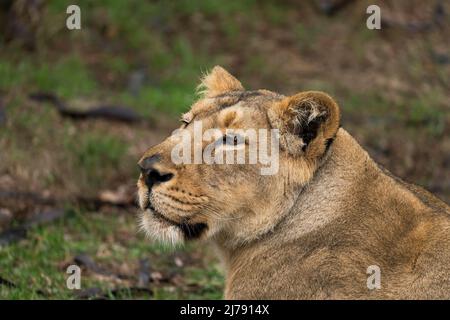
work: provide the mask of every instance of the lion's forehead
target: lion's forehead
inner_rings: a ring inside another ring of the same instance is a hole
[[[236,117],[240,116],[241,120],[248,116],[248,120],[255,122],[259,122],[264,119],[262,112],[271,102],[281,100],[284,96],[267,90],[256,90],[254,91],[237,91],[229,92],[213,97],[205,98],[198,101],[192,106],[190,111],[183,115],[183,118],[189,119],[189,121],[202,120],[206,120],[215,122],[227,122],[225,118],[232,117],[234,112]],[[220,127],[221,123],[216,124]]]

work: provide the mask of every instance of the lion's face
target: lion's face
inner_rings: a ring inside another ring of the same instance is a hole
[[[183,115],[181,128],[161,143],[147,150],[138,163],[142,172],[138,181],[139,201],[141,209],[141,226],[151,238],[174,244],[193,239],[203,239],[212,237],[245,236],[249,228],[268,229],[274,221],[273,212],[280,211],[294,190],[303,185],[312,176],[315,160],[307,157],[308,148],[317,153],[323,151],[319,146],[312,146],[310,133],[296,127],[297,120],[282,120],[290,106],[285,97],[265,90],[245,91],[237,80],[221,68],[216,67],[204,81],[207,90],[202,99],[195,103],[189,112]],[[229,153],[232,157],[217,161],[211,161],[216,155]],[[309,115],[309,121],[324,115],[314,109]],[[317,126],[314,135],[324,135]],[[237,161],[238,151],[242,157]],[[297,153],[290,151],[298,147]]]
[[[175,133],[160,144],[149,149],[141,159],[142,173],[138,182],[140,207],[145,210],[142,214],[142,225],[149,234],[164,241],[177,242],[183,239],[191,239],[211,236],[239,220],[239,215],[245,213],[250,214],[247,209],[270,205],[270,190],[277,175],[261,175],[262,163],[230,164],[205,163],[203,156],[196,164],[188,163],[174,164],[172,153],[180,142],[179,134]],[[198,149],[202,155],[209,146],[216,145],[212,153],[243,148],[247,160],[249,157],[250,149],[242,134],[234,139],[233,132],[250,129],[266,129],[268,134],[271,128],[267,120],[266,105],[278,99],[276,96],[260,92],[248,93],[244,91],[227,94],[216,98],[206,98],[198,102],[199,109],[194,109],[184,115],[182,129],[194,147],[194,131],[201,127],[201,136],[211,128],[218,132],[208,141],[202,141]],[[194,150],[189,158],[194,162]],[[259,149],[259,140],[255,146]],[[262,198],[263,193],[268,196]]]

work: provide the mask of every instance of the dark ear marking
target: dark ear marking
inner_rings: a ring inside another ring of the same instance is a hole
[[[325,152],[327,152],[331,145],[334,141],[335,138],[333,137],[334,138],[330,138],[326,140],[325,145],[326,145]]]
[[[326,114],[322,114],[322,115],[316,117],[306,124],[302,126],[301,126],[299,134],[298,134],[300,138],[302,138],[304,144],[302,147],[302,151],[305,151],[311,141],[317,136],[318,132],[319,129],[321,125],[326,119]]]

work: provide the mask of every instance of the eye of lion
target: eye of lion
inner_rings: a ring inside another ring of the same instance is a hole
[[[184,114],[183,114],[180,120],[181,124],[182,122],[183,127],[184,127],[188,126],[190,122],[191,122],[193,117],[188,113]]]
[[[225,144],[235,146],[239,145],[245,142],[245,140],[243,137],[236,135],[224,135],[222,139],[223,144]]]
[[[190,122],[184,119],[180,119],[181,124],[182,128],[186,128],[189,124]]]

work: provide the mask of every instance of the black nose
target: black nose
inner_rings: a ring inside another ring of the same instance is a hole
[[[173,173],[163,173],[155,168],[155,164],[159,162],[159,158],[156,154],[155,156],[148,157],[139,162],[138,166],[140,167],[145,182],[148,188],[150,189],[156,184],[169,181],[173,177]]]

